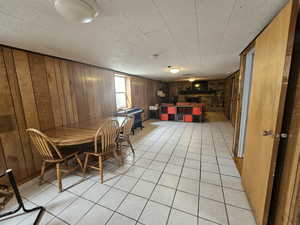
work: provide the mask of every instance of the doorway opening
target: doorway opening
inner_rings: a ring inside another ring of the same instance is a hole
[[[251,87],[252,77],[253,68],[254,52],[255,54],[254,48],[247,53],[246,58],[245,71],[243,89],[242,101],[241,116],[240,128],[240,132],[239,136],[240,138],[238,146],[238,152],[237,156],[239,157],[243,157],[244,153],[244,145],[247,127],[248,110],[251,91]]]

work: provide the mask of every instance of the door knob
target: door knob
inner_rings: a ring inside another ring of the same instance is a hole
[[[272,136],[273,134],[272,130],[264,130],[262,134],[264,136]]]

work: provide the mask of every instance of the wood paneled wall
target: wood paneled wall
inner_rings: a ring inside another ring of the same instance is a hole
[[[131,98],[132,106],[134,107],[136,106],[144,108],[145,112],[145,117],[148,118],[149,110],[148,111],[149,105],[154,105],[158,103],[159,103],[157,96],[157,90],[162,88],[164,84],[156,81],[144,79],[136,77],[132,77],[131,80],[131,86],[130,84],[131,92]]]
[[[47,56],[3,46],[0,46],[0,137],[3,147],[4,157],[8,167],[13,169],[18,181],[24,180],[34,175],[39,171],[41,161],[39,157],[33,149],[25,130],[30,127],[36,128],[42,130],[90,119],[94,117],[109,116],[114,115],[115,109],[114,72],[97,67],[54,57]],[[156,89],[160,84],[155,81],[132,77],[131,82],[132,102],[134,106],[139,106],[147,109],[149,104],[155,104],[157,100],[156,97]]]
[[[230,120],[231,116],[232,108],[232,89],[234,84],[234,80],[232,76],[229,76],[225,81],[224,99],[224,113],[226,117]]]
[[[224,111],[226,116],[231,122],[234,127],[237,115],[237,107],[238,95],[239,81],[239,77],[240,71],[236,71],[236,72],[229,76],[225,81],[225,85],[224,104]]]
[[[188,89],[192,89],[194,83],[187,81],[168,82],[169,96],[169,100],[172,104],[176,98],[176,101],[181,102],[185,102],[187,98],[192,98],[190,97],[202,99],[201,100],[201,102],[206,104],[206,109],[213,112],[216,111],[220,111],[220,112],[224,111],[224,101],[225,83],[225,79],[220,79],[216,80],[208,80],[208,89],[217,91],[216,94],[209,94],[205,93],[201,94],[185,94],[183,95],[179,92],[184,91]]]

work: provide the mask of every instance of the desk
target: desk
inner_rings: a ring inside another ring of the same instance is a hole
[[[90,143],[94,141],[94,137],[96,132],[99,127],[103,125],[105,121],[109,119],[113,119],[118,121],[120,126],[122,126],[125,119],[125,117],[108,117],[106,118],[99,118],[83,122],[76,123],[64,126],[51,129],[44,131],[44,132],[53,143],[58,146],[69,146]]]

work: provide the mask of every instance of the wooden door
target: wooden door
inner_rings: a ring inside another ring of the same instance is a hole
[[[242,180],[246,191],[258,225],[266,225],[267,223],[275,168],[279,139],[276,134],[280,134],[287,86],[293,45],[295,28],[298,5],[296,1],[290,0],[286,5],[258,37],[255,44],[255,53],[253,69],[253,76],[247,127],[247,134],[245,142],[245,153],[243,165]]]

